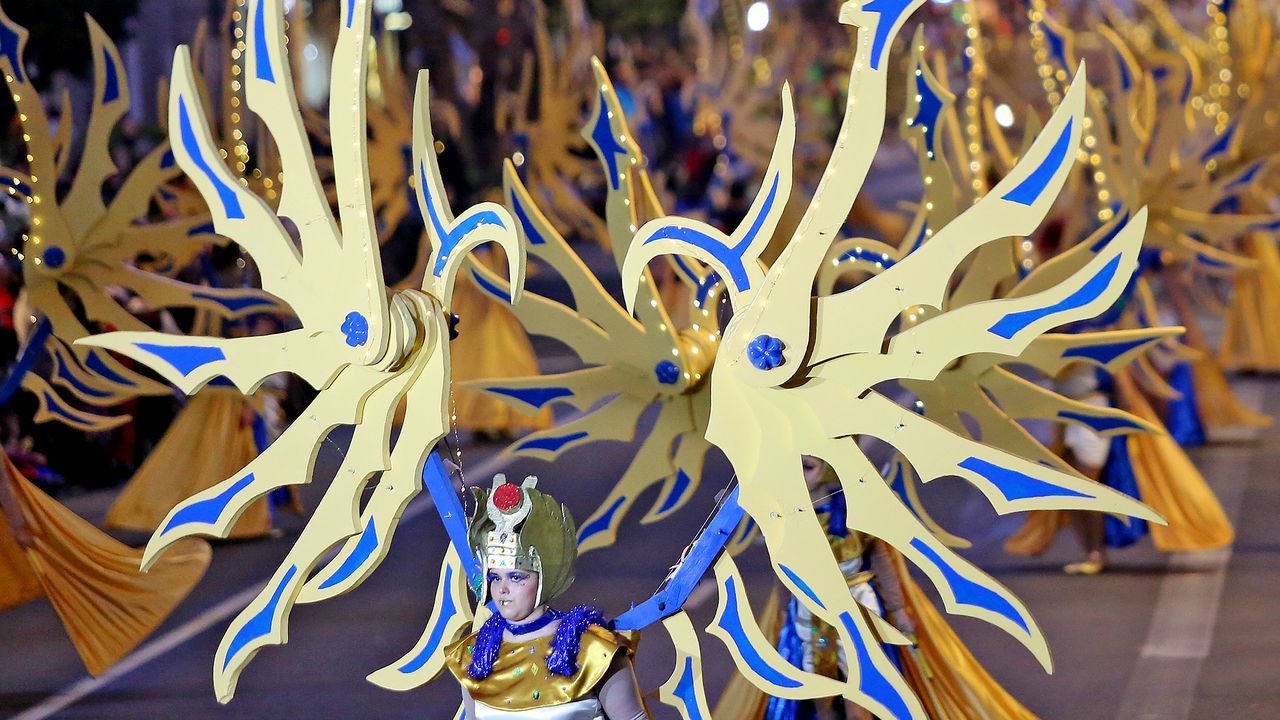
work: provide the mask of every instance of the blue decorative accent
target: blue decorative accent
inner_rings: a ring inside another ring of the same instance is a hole
[[[0,181],[3,181],[8,186],[13,188],[15,192],[25,197],[30,197],[34,194],[31,186],[18,178],[6,175],[0,175]]]
[[[259,0],[256,8],[254,20],[254,32],[255,36],[254,51],[255,74],[258,79],[275,84],[275,77],[271,62],[267,40],[265,17],[265,7],[268,0]],[[350,16],[347,23],[350,28]]]
[[[895,471],[891,480],[890,485],[891,488],[904,502],[907,497],[906,478],[901,464],[895,464]]]
[[[1266,159],[1255,163],[1229,183],[1224,186],[1224,190],[1230,190],[1249,183],[1253,181],[1259,172],[1266,164]]]
[[[197,168],[213,186],[219,197],[225,216],[231,219],[244,219],[245,215],[235,190],[217,175],[207,159],[196,135],[187,107],[185,96],[179,96],[179,119],[180,139],[184,151],[191,157]]]
[[[31,369],[40,356],[52,332],[52,324],[42,315],[20,350],[16,359],[10,366],[8,372],[0,386],[0,406],[6,405],[21,385],[22,380]]]
[[[358,312],[352,311],[346,315],[339,331],[344,332],[346,344],[352,347],[361,347],[368,341],[369,327],[367,319]]]
[[[739,592],[734,577],[725,578],[723,586],[725,607],[718,624],[730,637],[747,666],[760,677],[775,685],[786,688],[796,688],[803,684],[787,676],[779,670],[771,666],[758,652],[746,636],[745,630],[738,612]]]
[[[1090,251],[1094,253],[1100,252],[1110,241],[1114,239],[1127,224],[1130,216],[1128,211],[1126,210],[1117,222],[1113,223],[1107,231],[1090,247]]]
[[[1080,308],[1094,301],[1104,293],[1117,272],[1121,257],[1117,254],[1096,274],[1083,285],[1066,297],[1050,306],[1009,313],[990,327],[987,331],[1007,340],[1039,320]]]
[[[862,5],[862,10],[876,13],[880,16],[875,25],[869,64],[873,70],[878,70],[882,61],[888,50],[887,46],[895,27],[914,0],[870,0]]]
[[[346,23],[345,22],[347,28],[351,28],[353,24],[356,0],[347,0]]]
[[[628,155],[627,150],[614,135],[608,115],[610,111],[605,93],[602,90],[599,94],[599,114],[590,136],[598,148],[606,167],[607,174],[611,189],[618,190],[620,182],[617,155]]]
[[[624,495],[617,498],[607,510],[598,518],[581,528],[579,534],[579,543],[580,545],[593,536],[608,530],[616,513],[627,499]]]
[[[934,158],[935,146],[935,135],[943,105],[941,98],[937,95],[927,81],[924,74],[925,70],[923,64],[918,64],[916,68],[917,75],[915,81],[917,93],[920,97],[915,114],[911,119],[911,125],[922,129],[925,148],[930,158]]]
[[[249,473],[213,497],[191,503],[183,506],[176,512],[161,531],[161,536],[182,525],[195,524],[215,525],[230,502],[237,494],[246,488],[253,482],[255,477],[253,473]]]
[[[908,251],[908,254],[920,248],[928,235],[929,229],[928,223],[924,222],[921,226],[916,238]],[[886,267],[893,264],[891,261]]]
[[[158,357],[180,372],[184,377],[188,376],[197,369],[205,365],[226,359],[221,348],[214,346],[182,345],[174,346],[145,343],[133,343],[136,347]]]
[[[1067,156],[1070,145],[1074,119],[1070,117],[1049,153],[1035,170],[1030,174],[1016,187],[1004,195],[1002,199],[1027,206],[1034,204],[1044,191],[1056,172],[1059,170]]]
[[[673,694],[682,701],[689,720],[704,720],[699,708],[693,674],[693,665],[691,657],[686,657],[681,675]]]
[[[211,223],[206,223],[190,228],[187,232],[187,236],[190,237],[203,234],[216,234],[215,226]]]
[[[1132,85],[1132,77],[1127,63],[1123,55],[1117,51],[1116,54],[1116,63],[1120,78],[1122,89],[1127,91],[1131,89]]]
[[[787,578],[805,595],[815,604],[820,608],[825,610],[826,606],[819,598],[809,585],[787,566],[779,564],[778,567]]]
[[[47,391],[42,391],[42,396],[49,411],[61,417],[75,427],[82,427],[84,422],[84,418],[76,414],[64,403],[60,397]]]
[[[727,247],[723,243],[707,234],[691,228],[670,225],[657,229],[644,243],[645,245],[659,240],[670,239],[685,243],[705,251],[717,260],[729,274],[731,280],[739,292],[750,290],[750,280],[743,261],[743,255],[758,234],[776,199],[780,177],[775,174],[766,199],[748,231],[735,247]]]
[[[373,523],[373,518],[370,517],[354,548],[343,561],[336,571],[327,578],[318,588],[322,590],[335,586],[345,581],[364,565],[379,545],[379,541],[376,528]]]
[[[488,278],[479,271],[473,268],[471,272],[473,280],[480,286],[480,288],[499,300],[510,302],[510,295],[507,290],[489,280]]]
[[[848,612],[843,612],[839,617],[854,645],[859,674],[858,685],[861,692],[874,699],[890,711],[895,718],[909,718],[911,713],[901,695],[873,663],[864,640],[853,618]]]
[[[216,294],[211,292],[193,292],[191,297],[217,303],[232,312],[239,312],[251,308],[272,307],[276,303],[270,298],[262,295],[253,290],[249,290],[243,295]]]
[[[957,602],[964,605],[986,609],[1012,621],[1026,632],[1031,633],[1026,620],[1008,600],[991,589],[962,576],[931,547],[919,538],[914,538],[909,544],[941,571]]]
[[[1216,268],[1227,268],[1231,267],[1230,263],[1218,258],[1203,252],[1198,252],[1196,256],[1197,262],[1203,265]]]
[[[567,387],[520,388],[488,387],[484,389],[491,393],[507,395],[536,408],[541,408],[551,401],[564,397],[572,397],[575,393]]]
[[[297,566],[290,566],[283,577],[265,606],[242,626],[229,644],[223,664],[223,671],[227,668],[237,653],[250,642],[267,635],[272,628],[275,610],[282,598],[285,589],[297,573]]]
[[[689,475],[681,468],[676,472],[671,490],[667,495],[661,507],[657,511],[658,515],[664,514],[676,507],[681,499],[692,485],[692,481]]]
[[[1194,72],[1192,67],[1188,64],[1184,69],[1184,81],[1182,91],[1180,98],[1180,104],[1185,105],[1190,97],[1194,83]]]
[[[530,245],[538,245],[545,244],[546,240],[538,230],[529,216],[524,204],[522,197],[519,193],[512,192],[510,196],[511,206],[515,214],[517,219],[524,231]]]
[[[621,631],[639,631],[680,610],[689,595],[733,534],[745,514],[738,502],[739,489],[735,487],[717,511],[706,528],[693,544],[675,571],[653,596],[619,616],[614,623],[614,629]]]
[[[563,436],[535,438],[524,441],[517,448],[517,450],[528,450],[533,449],[554,452],[568,444],[588,436],[587,432],[580,431]]]
[[[480,566],[468,541],[467,516],[437,451],[431,451],[423,468],[422,477],[452,544],[462,563],[463,568],[472,587],[479,588],[482,580]]]
[[[747,518],[745,522],[741,523],[742,531],[737,537],[737,542],[744,542],[756,528],[757,526],[754,520]]]
[[[8,59],[14,76],[18,82],[26,82],[25,75],[19,48],[20,38],[19,34],[8,23],[0,23],[0,56]]]
[[[1070,70],[1069,63],[1066,54],[1066,38],[1054,30],[1049,23],[1042,23],[1041,27],[1049,46],[1051,56],[1055,59],[1060,67],[1065,70]]]
[[[444,591],[440,616],[437,622],[433,627],[426,643],[421,651],[406,663],[397,669],[399,673],[410,674],[420,670],[436,652],[443,639],[443,634],[450,620],[458,613],[458,609],[454,602],[453,595],[450,590],[453,582],[453,567],[446,564],[443,582]]]
[[[451,229],[445,229],[434,202],[427,176],[425,162],[421,162],[419,170],[419,189],[423,196],[430,220],[441,243],[433,270],[434,277],[441,277],[451,254],[466,236],[483,225],[495,225],[501,228],[506,227],[497,213],[490,211],[479,212],[471,215]]]
[[[993,483],[1005,498],[1010,501],[1044,497],[1072,497],[1091,498],[1095,497],[1039,479],[1021,472],[1000,466],[980,458],[970,456],[958,464],[959,468],[975,473]]]
[[[65,251],[61,248],[57,246],[51,246],[46,249],[42,255],[42,259],[45,265],[51,268],[56,269],[60,268],[65,263],[66,257]]]
[[[67,383],[81,394],[95,398],[106,398],[111,396],[111,392],[98,390],[86,384],[73,372],[69,366],[72,361],[66,353],[59,349],[55,349],[54,354],[57,359],[55,375]]]
[[[97,351],[92,350],[86,355],[85,362],[86,368],[92,372],[114,383],[130,387],[135,387],[137,383],[116,372],[98,355]]]
[[[679,380],[680,374],[680,369],[675,363],[669,360],[663,360],[656,364],[654,372],[659,383],[669,385],[674,384]]]
[[[764,371],[771,370],[782,365],[785,361],[784,350],[786,345],[779,339],[766,334],[762,334],[753,339],[748,345],[747,350],[748,359],[755,368]]]
[[[106,47],[102,47],[102,52],[105,74],[102,104],[106,105],[120,98],[120,91],[119,72],[115,62]]]
[[[1062,358],[1086,358],[1094,361],[1101,365],[1105,365],[1115,360],[1131,350],[1157,340],[1159,338],[1144,337],[1134,340],[1072,347],[1062,353]]]
[[[1233,123],[1218,137],[1216,141],[1209,146],[1201,156],[1200,160],[1204,162],[1226,151],[1230,144],[1238,128],[1238,123]]]
[[[1086,425],[1099,434],[1121,428],[1141,429],[1141,426],[1134,422],[1121,417],[1107,416],[1096,416],[1064,410],[1058,413],[1058,417],[1065,420],[1071,420]]]
[[[171,148],[166,148],[161,157],[159,164],[160,169],[171,169],[176,163],[176,159]]]

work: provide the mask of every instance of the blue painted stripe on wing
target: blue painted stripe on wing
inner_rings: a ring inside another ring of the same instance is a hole
[[[845,611],[839,617],[854,645],[859,676],[858,685],[860,691],[883,705],[897,718],[901,720],[912,717],[904,699],[892,683],[873,663],[866,645],[851,614]]]
[[[187,107],[185,97],[179,96],[179,137],[184,151],[191,157],[197,168],[213,186],[223,207],[224,215],[231,219],[244,219],[245,215],[234,189],[217,175],[204,154],[204,150],[197,138]]]
[[[1115,238],[1128,222],[1129,218],[1129,214],[1126,210],[1121,218],[1116,222],[1090,247],[1090,251],[1096,253],[1101,251],[1109,242]]]
[[[421,669],[435,654],[444,638],[444,632],[452,618],[458,614],[458,609],[455,604],[452,591],[453,579],[453,569],[452,565],[446,565],[444,579],[442,584],[444,589],[440,615],[433,627],[426,643],[421,651],[398,669],[401,674],[411,674]]]
[[[488,392],[509,396],[536,408],[541,408],[548,403],[561,397],[572,397],[575,393],[567,387],[521,388],[487,387]]]
[[[1037,168],[1012,190],[1004,195],[1002,199],[1027,206],[1033,205],[1043,193],[1049,183],[1067,158],[1070,145],[1074,118],[1069,118],[1051,150]]]
[[[975,473],[993,483],[1006,499],[1011,501],[1043,497],[1070,497],[1093,498],[1094,496],[1039,479],[1021,472],[1000,466],[977,457],[970,457],[957,464],[959,468]]]
[[[233,312],[239,312],[251,308],[270,307],[275,305],[274,299],[257,294],[249,294],[236,296],[217,294],[206,292],[193,292],[191,297],[216,303]]]
[[[562,436],[535,438],[522,442],[517,448],[517,450],[545,450],[554,452],[560,449],[566,445],[582,438],[587,437],[588,433],[581,431]]]
[[[546,240],[538,230],[529,216],[527,210],[524,205],[524,201],[519,193],[512,192],[510,196],[511,200],[511,205],[518,221],[523,229],[530,245],[538,245],[545,244]]]
[[[1238,127],[1238,123],[1233,123],[1208,147],[1199,159],[1204,162],[1226,151],[1230,145]]]
[[[114,383],[130,387],[136,386],[135,382],[114,371],[98,354],[96,350],[91,350],[86,356],[84,363],[86,368],[98,375],[101,376]]]
[[[265,16],[265,6],[269,0],[259,0],[256,8],[254,22],[254,31],[255,35],[254,50],[255,75],[258,79],[274,84],[276,80],[270,57],[267,39]]]
[[[691,657],[686,656],[680,679],[677,684],[673,694],[683,702],[685,711],[687,715],[687,720],[704,720],[698,705],[696,689],[694,681],[693,662]]]
[[[1155,342],[1158,338],[1145,337],[1135,340],[1087,345],[1072,347],[1062,353],[1062,358],[1085,358],[1093,360],[1100,364],[1105,365],[1113,361],[1134,349],[1149,343]]]
[[[984,609],[1011,620],[1025,632],[1030,632],[1027,621],[1017,609],[1004,597],[992,590],[963,576],[940,556],[935,550],[919,538],[914,538],[909,544],[941,571],[957,602],[961,604]]]
[[[657,513],[660,515],[670,511],[677,506],[692,485],[692,481],[689,475],[682,469],[678,469],[675,476],[671,491],[667,495]]]
[[[472,269],[471,271],[472,277],[481,289],[498,299],[509,302],[510,296],[508,291],[490,280],[478,270]]]
[[[373,518],[370,518],[367,523],[351,553],[346,557],[336,571],[331,575],[318,587],[322,590],[335,586],[351,577],[367,561],[379,544],[376,528],[373,523]]]
[[[627,155],[627,150],[614,135],[608,115],[610,111],[605,92],[601,91],[598,98],[599,104],[599,112],[594,126],[591,133],[591,137],[598,149],[603,161],[606,165],[606,169],[611,189],[616,190],[620,187],[620,172],[618,166],[617,155]]]
[[[52,413],[62,418],[74,426],[79,427],[85,422],[85,418],[73,411],[61,398],[54,394],[47,391],[42,391],[42,395],[47,409]]]
[[[1143,427],[1135,422],[1122,417],[1106,416],[1097,416],[1063,410],[1058,413],[1058,417],[1067,420],[1072,420],[1088,426],[1096,432],[1101,433],[1119,429],[1139,429]]]
[[[491,211],[483,211],[471,215],[451,229],[446,229],[433,200],[430,184],[427,177],[425,162],[421,162],[419,172],[419,187],[424,199],[430,221],[441,243],[433,271],[434,277],[441,277],[452,253],[469,234],[483,225],[505,226],[498,214]]]
[[[878,13],[880,17],[875,25],[869,64],[873,70],[878,70],[888,51],[888,43],[895,26],[914,0],[869,0],[862,5],[862,10]]]
[[[104,71],[104,87],[102,99],[102,104],[106,105],[120,98],[120,83],[119,70],[110,53],[105,46],[102,49],[102,55]]]
[[[820,608],[825,610],[826,606],[808,584],[787,566],[779,564],[778,567],[789,580],[805,595]]]
[[[739,592],[734,577],[727,577],[722,585],[725,601],[725,607],[718,624],[728,635],[745,663],[756,675],[777,686],[787,688],[800,688],[802,683],[788,676],[768,663],[760,654],[747,637],[739,611]]]
[[[158,357],[180,372],[185,377],[204,365],[225,360],[225,356],[221,348],[214,346],[180,345],[175,346],[146,343],[132,343],[138,348]]]
[[[20,54],[20,44],[21,38],[15,29],[16,25],[0,22],[0,55],[8,60],[14,76],[20,82],[26,82],[25,73]]]
[[[89,397],[98,398],[110,397],[112,393],[96,389],[83,382],[71,369],[70,365],[71,361],[67,354],[60,350],[55,350],[54,354],[58,359],[55,375],[80,393]]]
[[[895,260],[884,253],[876,253],[866,248],[857,247],[841,254],[838,258],[839,263],[854,260],[860,260],[871,263],[883,268],[891,267],[896,264]]]
[[[608,509],[599,517],[581,528],[578,541],[580,545],[588,539],[598,534],[608,530],[614,517],[626,499],[626,495],[616,499]]]
[[[345,23],[347,28],[351,28],[353,25],[356,1],[357,0],[347,0],[347,6],[346,19]]]
[[[274,621],[274,613],[282,598],[284,591],[297,573],[297,566],[290,566],[283,577],[265,606],[245,623],[236,634],[228,646],[228,650],[223,662],[224,671],[240,650],[252,641],[265,636],[270,632]]]
[[[1083,285],[1063,299],[1050,306],[1015,312],[1006,315],[990,327],[988,331],[997,336],[1008,340],[1037,321],[1080,308],[1094,301],[1104,293],[1118,270],[1121,256],[1116,254],[1111,260]]]
[[[227,506],[236,495],[250,485],[254,480],[254,473],[249,473],[213,497],[187,504],[180,508],[160,532],[161,536],[182,525],[195,524],[213,525],[217,523]]]

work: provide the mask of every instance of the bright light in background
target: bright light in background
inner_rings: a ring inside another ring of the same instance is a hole
[[[374,8],[377,13],[384,14],[396,13],[403,10],[403,4],[402,0],[374,0]]]
[[[768,4],[763,0],[758,0],[751,4],[747,11],[746,18],[748,29],[755,32],[763,31],[768,25],[770,21],[770,10]]]
[[[296,0],[284,0],[283,7],[284,14],[288,15],[293,9],[296,3]]]
[[[1014,115],[1012,110],[1009,105],[1002,103],[995,108],[994,113],[994,117],[997,123],[1004,128],[1010,128],[1014,123]]]

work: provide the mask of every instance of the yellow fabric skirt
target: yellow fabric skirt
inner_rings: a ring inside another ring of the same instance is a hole
[[[1051,545],[1059,529],[1071,522],[1068,511],[1056,510],[1027,511],[1022,527],[1004,542],[1004,550],[1010,554],[1029,557],[1041,554]]]
[[[917,645],[915,649],[900,651],[905,680],[924,706],[928,717],[937,720],[1034,720],[1035,716],[1010,695],[985,670],[911,577],[900,554],[891,550],[895,568],[904,594],[905,608],[916,624]],[[734,673],[714,708],[713,717],[726,719],[763,720],[769,697],[738,673]],[[765,635],[776,642],[785,618],[784,596],[776,585],[758,619]]]
[[[1242,273],[1236,278],[1230,307],[1227,317],[1219,360],[1226,369],[1271,372],[1280,372],[1280,324],[1276,320],[1280,315],[1280,253],[1273,238],[1256,234],[1245,236],[1243,249],[1247,255],[1258,262],[1257,271],[1250,273]]]
[[[540,373],[532,346],[519,321],[510,311],[483,293],[470,281],[460,277],[453,290],[451,311],[460,317],[459,337],[451,342],[450,353],[453,380],[451,410],[456,417],[453,424],[460,429],[485,432],[500,432],[514,435],[549,427],[551,420],[550,409],[546,408],[533,417],[525,415],[499,400],[460,386],[463,381],[531,376]]]
[[[25,550],[17,546],[7,521],[0,514],[0,554],[4,559],[3,572],[16,572],[16,578],[6,574],[0,582],[7,592],[11,579],[23,584],[27,600],[42,595],[49,599],[89,672],[98,676],[136,646],[162,622],[202,577],[210,561],[210,545],[198,539],[184,539],[165,552],[146,574],[139,570],[142,552],[115,541],[26,481],[5,455],[3,471],[7,472],[36,543],[33,549]],[[29,584],[34,576],[38,590]],[[25,558],[25,568],[16,559]]]
[[[1149,524],[1153,542],[1159,550],[1171,552],[1216,549],[1230,544],[1234,538],[1234,531],[1214,493],[1182,447],[1169,435],[1138,434],[1127,437],[1127,445],[1133,465],[1142,501],[1164,517],[1168,525]],[[1116,375],[1116,384],[1122,406],[1130,413],[1159,425],[1160,421],[1154,409],[1138,390],[1134,381],[1127,372]]]
[[[245,422],[245,413],[251,401],[234,388],[217,386],[204,388],[186,404],[166,433],[122,491],[109,510],[105,524],[111,528],[153,533],[172,509],[187,498],[235,475],[258,455],[251,425]],[[251,504],[227,536],[235,538],[259,537],[268,533],[272,526],[266,498]]]

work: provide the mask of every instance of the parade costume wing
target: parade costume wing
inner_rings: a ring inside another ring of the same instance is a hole
[[[650,222],[636,234],[623,267],[624,290],[629,300],[640,287],[640,269],[661,252],[678,252],[703,259],[722,277],[743,277],[729,289],[735,310],[711,372],[711,416],[706,437],[726,452],[740,482],[740,504],[759,526],[779,580],[819,618],[836,628],[849,656],[849,678],[838,691],[883,718],[923,718],[923,710],[880,647],[829,551],[826,535],[813,514],[801,469],[801,454],[817,455],[835,467],[849,506],[848,528],[878,536],[901,551],[934,582],[948,611],[976,617],[1007,631],[1049,668],[1047,644],[1023,605],[1005,588],[944,546],[899,500],[850,436],[877,435],[898,449],[924,479],[957,474],[980,489],[999,512],[1050,507],[1091,509],[1155,519],[1155,514],[1134,500],[1084,479],[974,442],[893,403],[873,388],[896,378],[931,381],[951,362],[976,352],[1016,356],[1047,329],[1100,312],[1120,294],[1136,266],[1144,219],[1142,212],[1088,264],[1063,282],[1034,295],[944,309],[945,291],[953,273],[968,253],[998,238],[1030,234],[1046,214],[1074,159],[1084,110],[1083,75],[1077,77],[1063,105],[1015,168],[984,197],[903,260],[854,289],[814,300],[812,284],[871,164],[883,125],[888,47],[916,1],[846,2],[840,18],[859,29],[845,120],[825,175],[787,247],[759,283],[739,269],[756,259],[715,238],[670,239],[662,228],[681,224],[665,217]],[[717,570],[722,602],[717,622],[741,672],[772,693],[794,698],[830,696],[829,681],[770,661],[771,649],[754,632],[740,584],[726,566]],[[921,305],[943,311],[923,322],[894,331],[902,312]]]
[[[261,647],[286,642],[289,613],[295,602],[319,601],[356,587],[384,558],[405,505],[421,490],[429,452],[446,431],[449,373],[447,308],[453,279],[470,249],[483,242],[499,242],[510,259],[511,300],[523,285],[524,257],[510,214],[494,204],[479,205],[455,218],[445,198],[432,150],[425,75],[419,79],[414,122],[417,195],[431,243],[431,270],[421,288],[389,293],[383,279],[374,224],[366,148],[365,99],[371,1],[345,3],[333,63],[329,113],[338,213],[334,218],[318,177],[286,60],[282,3],[277,0],[249,1],[245,74],[248,106],[263,120],[279,149],[281,167],[287,178],[276,211],[241,183],[222,162],[211,136],[185,47],[176,52],[170,103],[170,125],[176,158],[212,208],[216,230],[243,246],[261,267],[264,288],[288,304],[299,317],[300,329],[264,336],[232,339],[165,336],[157,333],[119,332],[96,337],[83,343],[117,351],[151,367],[188,393],[220,376],[248,393],[275,372],[294,372],[320,392],[299,418],[239,473],[179,504],[164,520],[145,550],[145,566],[179,539],[194,535],[224,536],[247,507],[273,489],[311,481],[321,443],[338,426],[355,426],[346,455],[306,527],[264,589],[231,623],[214,658],[214,691],[221,702],[231,699],[240,672]],[[405,411],[400,439],[392,443],[392,422],[401,404]],[[441,587],[451,588],[456,577],[446,563]]]

